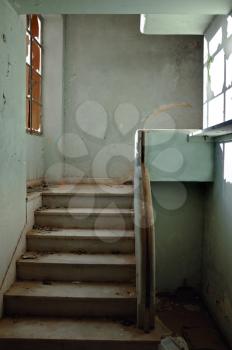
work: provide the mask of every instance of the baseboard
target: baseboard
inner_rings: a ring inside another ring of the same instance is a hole
[[[27,185],[27,190],[30,190],[38,188],[42,186],[44,182],[44,178],[39,178],[37,179],[31,180],[27,180],[26,187]]]

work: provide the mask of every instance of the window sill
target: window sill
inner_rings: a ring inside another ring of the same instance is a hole
[[[200,136],[215,137],[219,137],[223,136],[230,135],[232,134],[232,120],[229,120],[224,122],[213,126],[205,129],[199,130],[189,134],[189,137]]]
[[[30,135],[38,136],[42,136],[43,134],[42,130],[41,132],[37,131],[33,131],[29,129],[26,129],[26,133]]]

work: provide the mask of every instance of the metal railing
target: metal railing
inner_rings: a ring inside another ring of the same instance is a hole
[[[153,209],[152,198],[149,174],[145,162],[145,130],[137,130],[135,140],[135,162],[134,185],[134,201],[135,223],[135,239],[136,261],[136,278],[137,300],[137,326],[147,332],[148,332],[155,327],[155,233]]]

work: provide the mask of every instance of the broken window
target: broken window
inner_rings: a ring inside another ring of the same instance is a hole
[[[42,18],[37,15],[27,15],[26,47],[27,48],[26,53],[26,128],[29,133],[41,134],[42,130],[41,118],[42,108],[42,54],[43,50],[42,43]]]
[[[220,28],[216,33],[212,39],[210,40],[209,45],[209,51],[211,56],[217,51],[219,47],[222,43],[222,28]]]
[[[203,117],[203,122],[204,128],[210,127],[229,120],[232,120],[232,43],[231,39],[232,31],[232,16],[230,15],[224,18],[218,26],[216,21],[217,29],[214,24],[206,33],[204,40],[204,95],[203,106],[204,110]],[[212,33],[212,28],[215,31]]]

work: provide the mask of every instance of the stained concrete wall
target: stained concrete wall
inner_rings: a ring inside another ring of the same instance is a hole
[[[147,36],[140,33],[139,28],[139,16],[135,15],[72,15],[66,17],[65,38],[64,106],[65,112],[64,129],[65,137],[61,139],[64,143],[65,175],[70,176],[75,175],[91,177],[116,177],[127,176],[133,172],[133,164],[134,132],[138,127],[155,128],[201,128],[202,124],[202,37],[196,36]],[[71,146],[75,143],[75,149]]]
[[[5,274],[20,235],[24,227],[26,219],[26,175],[25,152],[25,73],[25,39],[24,22],[5,1],[1,1],[0,4],[0,165],[0,242],[0,283],[2,283]]]

